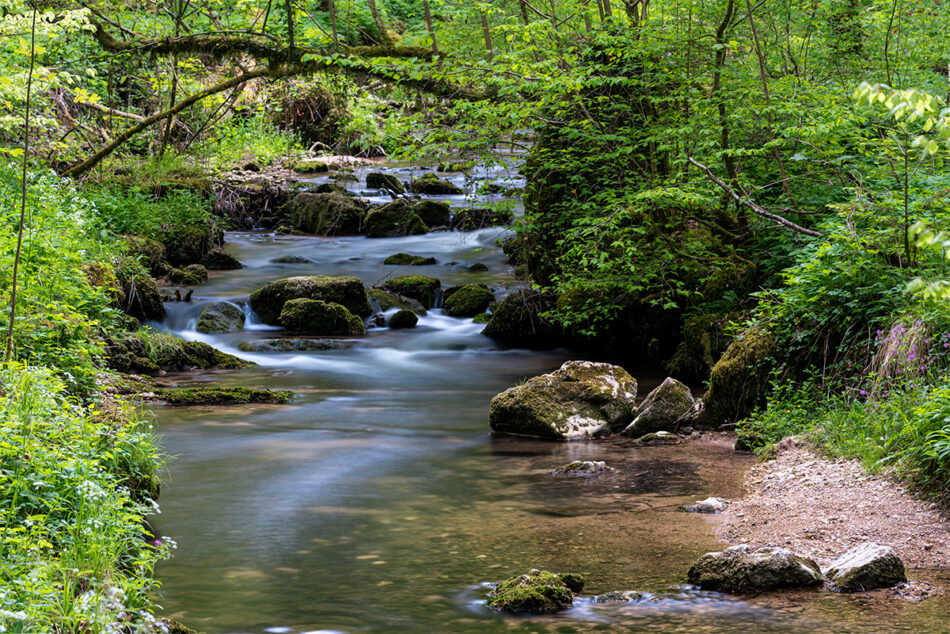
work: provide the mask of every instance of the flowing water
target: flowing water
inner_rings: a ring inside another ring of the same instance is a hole
[[[944,620],[950,603],[938,597],[916,606],[899,599],[838,595],[817,591],[737,598],[684,587],[686,569],[701,553],[722,547],[713,535],[717,517],[684,513],[681,505],[710,496],[740,497],[742,470],[750,461],[717,440],[667,447],[632,447],[623,439],[559,444],[489,436],[487,420],[490,397],[529,376],[553,370],[573,355],[565,350],[541,352],[501,348],[480,334],[481,326],[431,310],[413,331],[372,330],[342,350],[302,353],[241,353],[238,342],[280,334],[252,319],[243,333],[201,335],[193,327],[203,304],[223,298],[245,306],[249,292],[277,278],[303,274],[356,275],[370,286],[389,276],[419,272],[439,277],[444,285],[487,282],[502,295],[518,285],[496,244],[504,229],[390,239],[289,237],[260,233],[228,234],[229,248],[247,267],[213,275],[192,304],[172,304],[164,327],[185,338],[205,341],[258,364],[255,368],[164,377],[164,381],[291,389],[300,396],[291,406],[160,409],[156,412],[165,450],[173,457],[154,527],[179,543],[175,557],[158,568],[166,614],[205,632],[374,632],[793,631],[950,631]],[[585,573],[588,596],[617,589],[647,592],[637,604],[597,603],[582,597],[570,611],[542,617],[511,617],[485,608],[486,583],[536,568]],[[604,460],[616,470],[595,478],[552,476],[551,469],[575,459]],[[424,267],[386,267],[381,260],[396,251],[436,257],[439,265]],[[643,395],[663,378],[648,368],[631,368]],[[495,171],[477,174],[518,186],[518,177]],[[285,254],[307,257],[310,263],[274,264],[272,260]],[[476,261],[488,265],[488,272],[470,273],[464,269]],[[933,570],[917,577],[948,582]],[[444,197],[457,206],[470,202],[462,197]],[[415,170],[393,167],[404,178]],[[359,192],[363,181],[348,183]]]

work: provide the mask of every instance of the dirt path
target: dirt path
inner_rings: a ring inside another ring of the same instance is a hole
[[[950,520],[939,513],[936,506],[916,499],[899,485],[883,477],[868,476],[856,461],[833,461],[821,458],[807,448],[787,440],[781,444],[778,456],[775,460],[753,466],[746,474],[747,496],[731,505],[724,513],[717,535],[731,544],[768,545],[782,546],[814,558],[822,567],[860,542],[871,541],[893,547],[902,558],[909,571],[917,567],[950,567]]]

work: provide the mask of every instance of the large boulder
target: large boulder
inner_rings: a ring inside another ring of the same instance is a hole
[[[401,237],[409,235],[420,235],[428,232],[428,226],[414,212],[411,206],[405,201],[400,199],[374,209],[367,215],[365,223],[365,235],[369,238]]]
[[[439,179],[434,173],[428,173],[414,180],[409,183],[409,190],[414,193],[426,195],[457,195],[463,193],[462,189],[451,182]]]
[[[563,441],[600,435],[623,428],[632,420],[636,407],[637,382],[621,367],[608,364],[585,361],[568,361],[556,372],[535,377],[494,397],[490,405],[490,426],[495,433],[532,437],[547,440]]]
[[[749,415],[763,400],[773,365],[774,339],[770,334],[758,328],[748,330],[730,344],[722,356],[713,367],[710,376],[710,387],[704,399],[704,410],[700,421],[707,426],[717,426],[722,424],[735,422]]]
[[[499,226],[505,226],[511,223],[513,216],[511,211],[503,209],[471,208],[456,210],[452,224],[453,228],[460,231],[469,231],[483,228]]]
[[[173,228],[163,234],[162,239],[165,250],[166,259],[172,266],[180,266],[200,262],[213,246],[213,237],[210,227],[195,225],[182,225]]]
[[[180,268],[173,268],[168,272],[166,277],[169,282],[176,284],[187,286],[194,286],[208,281],[208,271],[203,265],[197,264],[193,264]]]
[[[156,281],[136,262],[130,258],[119,258],[115,268],[115,276],[116,290],[114,294],[114,302],[117,307],[129,315],[139,320],[150,320],[161,321],[167,314]]]
[[[692,410],[695,400],[687,386],[672,378],[667,378],[659,386],[649,393],[640,406],[632,423],[623,432],[625,436],[640,437],[644,435],[661,431],[673,432],[678,419]]]
[[[419,266],[434,265],[438,263],[435,258],[430,256],[421,256],[404,253],[398,253],[387,257],[383,262],[385,265],[408,266]]]
[[[203,309],[197,321],[196,330],[203,333],[215,333],[226,332],[243,329],[246,317],[243,311],[233,303],[220,301],[212,303]]]
[[[274,338],[276,339],[262,339],[242,342],[238,345],[238,349],[245,352],[301,352],[328,351],[345,349],[351,347],[352,343],[331,339]]]
[[[234,270],[239,269],[243,266],[237,258],[220,248],[214,248],[205,255],[201,263],[207,270]]]
[[[498,303],[493,310],[491,319],[482,333],[505,344],[521,347],[540,348],[555,346],[561,343],[561,330],[548,319],[541,317],[541,314],[553,308],[553,300],[550,296],[534,290],[528,289],[511,294]]]
[[[443,311],[445,315],[460,317],[472,317],[486,311],[490,304],[495,301],[494,294],[486,287],[475,284],[469,284],[457,288],[450,294],[446,291]]]
[[[419,301],[425,309],[432,308],[435,303],[441,283],[437,278],[423,275],[405,275],[388,280],[382,285],[382,289]]]
[[[165,246],[160,242],[150,238],[134,235],[125,235],[124,240],[127,254],[137,258],[142,265],[147,269],[152,276],[159,277],[163,276],[167,273],[169,266],[165,258]]]
[[[380,288],[372,288],[367,291],[368,298],[375,304],[378,310],[384,312],[392,308],[412,311],[418,315],[423,316],[427,314],[426,309],[419,300],[408,297]]]
[[[705,553],[689,570],[688,579],[690,583],[706,590],[734,593],[757,592],[785,588],[795,588],[822,585],[822,576],[817,564],[811,559],[800,556],[784,548],[764,547],[752,550],[746,544],[728,548],[722,552]]]
[[[396,312],[388,319],[387,324],[390,329],[403,329],[414,328],[418,322],[418,316],[412,311],[403,309]]]
[[[422,219],[429,228],[441,227],[449,225],[451,213],[449,204],[433,200],[422,200],[413,207],[415,214]]]
[[[366,179],[366,184],[369,189],[386,189],[398,194],[403,194],[405,189],[401,181],[396,176],[379,172],[368,173]]]
[[[362,317],[370,315],[372,311],[367,298],[366,291],[360,279],[354,277],[298,276],[274,281],[253,292],[250,297],[250,306],[265,324],[280,325],[280,314],[286,301],[302,298],[318,300],[340,304],[355,315]]]
[[[893,586],[906,580],[904,565],[902,561],[892,548],[869,542],[865,542],[850,550],[834,561],[825,571],[825,577],[834,589],[841,592],[853,592]]]
[[[572,607],[574,594],[582,591],[585,583],[583,576],[575,574],[560,574],[534,569],[525,574],[510,578],[495,585],[488,596],[487,607],[506,612],[546,613]]]
[[[348,336],[365,334],[365,326],[362,320],[339,304],[304,298],[299,298],[285,302],[280,315],[280,322],[287,333],[317,336]]]
[[[313,193],[305,192],[299,194],[288,203],[287,208],[294,228],[302,232],[328,236],[357,234],[362,231],[367,213],[367,205],[362,200],[336,192],[322,193]]]

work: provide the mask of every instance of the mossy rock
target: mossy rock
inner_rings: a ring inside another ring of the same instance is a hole
[[[723,552],[705,553],[688,571],[688,581],[703,590],[736,593],[759,592],[778,589],[816,586],[822,584],[822,576],[819,568],[813,560],[796,554],[784,548],[764,547],[753,550],[746,545],[729,547]]]
[[[562,344],[563,333],[557,326],[540,315],[553,307],[553,298],[538,291],[528,289],[516,292],[501,300],[493,310],[491,319],[482,334],[506,344],[532,348],[541,348],[555,346]]]
[[[483,313],[473,316],[473,323],[478,324],[487,324],[491,318],[491,314],[486,312],[487,313]]]
[[[311,159],[297,160],[293,165],[293,170],[299,173],[313,174],[316,173],[325,173],[329,172],[330,168],[328,164],[319,160]]]
[[[366,218],[365,227],[365,235],[369,238],[401,237],[409,235],[421,235],[428,232],[428,227],[414,212],[411,206],[403,200],[397,200],[370,211]]]
[[[483,228],[509,225],[513,221],[513,216],[511,212],[507,210],[495,210],[483,208],[476,208],[474,209],[460,209],[455,212],[452,224],[452,228],[461,231],[470,231]]]
[[[242,309],[229,302],[214,302],[203,309],[197,321],[196,330],[203,333],[216,333],[240,330],[244,328],[246,317]]]
[[[429,257],[413,255],[405,253],[398,253],[387,257],[384,261],[384,265],[415,266],[434,265],[438,263],[434,257]]]
[[[107,366],[116,371],[128,374],[138,374],[152,376],[159,374],[162,370],[155,361],[150,358],[150,350],[143,339],[133,334],[129,333],[114,339],[110,338],[105,341],[104,349]]]
[[[440,163],[437,167],[436,171],[440,173],[455,172],[466,172],[467,168],[465,163]]]
[[[407,275],[390,279],[383,284],[382,288],[397,294],[417,300],[427,309],[432,308],[436,300],[437,295],[442,283],[436,278],[423,275]]]
[[[362,320],[339,304],[304,298],[288,300],[284,304],[279,319],[281,324],[287,333],[323,336],[352,336],[365,334],[365,326]]]
[[[467,272],[474,273],[486,272],[489,270],[488,266],[480,262],[476,262],[467,267]]]
[[[162,369],[168,371],[181,371],[193,369],[210,369],[214,368],[231,369],[250,367],[254,364],[220,351],[205,343],[193,341],[185,341],[171,335],[163,333],[153,333],[148,336],[149,357]]]
[[[387,322],[388,327],[392,329],[403,329],[414,328],[418,322],[418,316],[413,312],[409,310],[399,310],[390,317]]]
[[[427,314],[425,307],[417,300],[380,288],[373,288],[366,291],[370,300],[375,303],[379,311],[385,312],[393,308],[411,311],[422,317]]]
[[[212,233],[210,227],[194,225],[185,225],[168,230],[163,236],[162,241],[165,248],[166,258],[171,265],[178,267],[203,261],[205,255],[212,249]]]
[[[164,276],[167,272],[169,268],[165,255],[165,248],[162,243],[154,239],[133,235],[125,235],[124,239],[126,251],[130,256],[136,257],[139,261],[149,272],[153,276]]]
[[[305,352],[338,350],[348,348],[353,344],[348,342],[330,339],[276,338],[242,342],[238,345],[238,349],[244,352]]]
[[[354,235],[362,232],[367,212],[367,205],[362,201],[339,192],[321,193],[302,192],[298,194],[287,204],[286,209],[290,217],[294,229],[302,232],[326,236],[345,235]]]
[[[450,225],[451,209],[449,205],[440,201],[428,200],[422,200],[414,205],[413,209],[415,213],[429,228],[444,227]]]
[[[505,612],[523,612],[537,614],[547,613],[569,608],[573,605],[574,593],[583,591],[584,579],[581,575],[571,574],[560,574],[534,569],[525,574],[505,580],[494,586],[489,595],[487,603],[488,607]]]
[[[396,176],[379,172],[373,172],[366,175],[366,184],[369,189],[385,189],[393,192],[397,194],[401,194],[405,193],[405,188],[401,181]]]
[[[678,420],[693,409],[696,402],[689,388],[684,384],[668,376],[659,386],[649,393],[640,406],[634,419],[622,433],[627,436],[638,437],[659,432],[677,432],[676,425]]]
[[[762,403],[767,389],[769,376],[773,367],[774,339],[770,334],[760,328],[751,328],[731,343],[711,371],[709,389],[703,401],[704,407],[700,422],[706,426],[717,427],[722,424],[732,423],[747,417]]]
[[[433,173],[431,172],[413,180],[409,184],[408,189],[414,193],[425,195],[458,195],[463,193],[463,190],[454,184],[448,181],[440,179]]]
[[[274,281],[253,292],[250,297],[250,306],[264,323],[270,325],[280,325],[280,314],[286,301],[301,298],[319,300],[340,304],[355,315],[362,317],[370,315],[372,311],[367,299],[366,291],[360,279],[351,277],[306,276],[297,276]]]
[[[271,260],[271,263],[284,264],[314,264],[313,260],[302,256],[290,255],[282,256]]]
[[[199,634],[199,632],[178,622],[168,618],[162,618],[158,621],[167,629],[169,634]]]
[[[113,302],[119,309],[138,320],[144,321],[148,320],[161,321],[167,315],[157,283],[143,268],[140,264],[131,258],[123,257],[118,260],[115,267],[115,279],[116,289]]]
[[[214,248],[206,254],[201,263],[207,270],[235,270],[240,269],[244,266],[235,257],[220,248]]]
[[[171,270],[167,275],[167,280],[172,283],[187,286],[194,286],[206,282],[208,278],[208,272],[206,268],[199,264],[187,265],[182,269],[176,268]]]
[[[555,372],[535,377],[496,396],[491,400],[489,418],[491,429],[495,433],[536,438],[546,440],[562,441],[599,436],[622,429],[630,423],[636,411],[637,382],[621,367],[608,364],[583,361],[568,361]]]
[[[443,313],[449,316],[460,317],[472,317],[484,312],[495,299],[494,294],[482,285],[470,284],[458,288],[445,299]]]
[[[154,390],[156,397],[167,404],[174,406],[225,405],[232,405],[252,403],[271,404],[283,404],[292,401],[295,393],[285,390],[253,389],[245,387],[194,387],[192,388],[163,388]]]
[[[715,363],[723,354],[733,339],[725,333],[730,323],[742,321],[742,313],[734,312],[697,315],[685,318],[683,328],[683,341],[679,344],[673,357],[666,366],[668,373],[681,379],[698,381],[706,379]]]

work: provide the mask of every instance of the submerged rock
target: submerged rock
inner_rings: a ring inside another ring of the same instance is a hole
[[[240,261],[232,255],[220,248],[214,248],[205,255],[201,263],[207,270],[232,270],[241,269],[243,266]]]
[[[678,419],[690,411],[695,404],[695,400],[687,386],[673,378],[668,377],[655,389],[649,393],[640,406],[632,423],[623,431],[624,435],[637,437],[646,434],[662,431],[670,432],[675,431],[675,426]]]
[[[713,514],[723,512],[728,506],[731,501],[721,498],[715,497],[711,497],[706,499],[684,507],[689,512]]]
[[[437,227],[443,227],[449,225],[451,215],[450,206],[442,202],[431,200],[424,200],[417,203],[413,208],[416,215],[431,229]]]
[[[405,189],[402,183],[396,176],[379,172],[373,172],[366,175],[366,184],[369,189],[386,189],[398,194],[403,194]]]
[[[396,308],[402,310],[409,310],[422,317],[427,314],[425,307],[418,300],[380,288],[372,288],[367,291],[367,295],[370,300],[375,303],[379,311],[386,311],[392,308]]]
[[[413,255],[406,253],[398,253],[388,257],[384,260],[384,264],[389,265],[398,265],[403,266],[407,265],[412,266],[421,266],[438,264],[434,257],[429,257]]]
[[[418,322],[418,316],[413,311],[403,309],[397,312],[388,319],[387,325],[393,329],[401,329],[414,328]]]
[[[438,292],[442,283],[436,278],[423,275],[405,275],[388,280],[382,285],[383,289],[418,301],[427,309],[432,308],[435,303]]]
[[[214,302],[203,309],[197,321],[196,330],[203,333],[214,333],[225,332],[243,329],[246,317],[243,311],[237,306],[229,302]]]
[[[414,193],[426,195],[457,195],[463,193],[462,189],[450,182],[440,179],[431,172],[409,182],[409,190]]]
[[[646,434],[634,440],[633,443],[641,445],[665,445],[678,444],[680,441],[680,437],[674,433],[663,431]]]
[[[288,204],[286,208],[289,212],[294,230],[326,236],[359,234],[362,230],[367,213],[367,204],[361,200],[338,192],[318,193],[303,192],[298,194]]]
[[[421,235],[428,232],[428,227],[422,219],[414,213],[413,208],[405,201],[400,199],[374,209],[366,216],[365,227],[365,235],[369,238],[401,237],[411,235]]]
[[[218,405],[231,405],[251,403],[273,403],[280,404],[290,402],[295,397],[293,392],[281,390],[277,391],[266,389],[254,389],[243,387],[195,387],[193,388],[162,388],[154,390],[155,397],[168,405],[179,406]]]
[[[754,592],[786,588],[795,588],[822,585],[822,576],[817,564],[811,559],[798,555],[784,548],[764,547],[752,550],[747,545],[729,547],[725,551],[704,554],[688,571],[688,581],[702,589],[734,593]]]
[[[906,580],[905,569],[902,561],[892,548],[869,542],[865,542],[850,550],[834,561],[825,571],[825,576],[833,588],[840,592],[854,592],[894,586]]]
[[[557,468],[551,472],[554,475],[598,475],[606,472],[610,469],[604,461],[574,461]]]
[[[568,361],[557,371],[530,379],[523,384],[509,389],[493,398],[490,405],[490,428],[496,433],[560,441],[601,435],[624,427],[634,417],[637,382],[621,367],[608,364],[583,361]]]
[[[445,293],[443,313],[449,316],[462,317],[472,317],[484,312],[495,300],[494,294],[485,286],[474,284],[470,284],[455,288],[451,294]]]
[[[291,255],[286,255],[271,260],[272,263],[285,264],[310,264],[314,263],[312,260],[303,256]]]
[[[366,291],[360,278],[319,276],[301,276],[286,278],[272,282],[253,292],[250,297],[250,306],[264,323],[270,325],[280,325],[279,318],[285,302],[294,299],[302,298],[318,300],[340,304],[352,313],[361,317],[370,315],[372,311],[367,299]]]
[[[593,597],[593,602],[598,603],[627,602],[635,602],[640,601],[643,597],[642,593],[634,591],[613,591]]]
[[[476,262],[467,267],[467,271],[472,273],[485,272],[489,270],[488,266],[480,262]]]
[[[238,349],[245,352],[296,352],[323,351],[344,349],[353,346],[348,342],[330,339],[279,338],[240,342]]]
[[[582,591],[585,581],[581,575],[571,574],[560,574],[534,569],[527,573],[498,583],[490,592],[487,603],[488,607],[505,612],[522,612],[542,614],[572,607],[574,594]]]
[[[284,305],[279,318],[281,324],[287,333],[325,336],[345,336],[365,334],[365,326],[362,320],[339,304],[304,298],[300,298],[287,301]]]
[[[512,293],[499,302],[493,310],[491,318],[483,334],[503,343],[520,347],[539,348],[555,346],[561,343],[561,330],[540,315],[554,307],[551,297],[537,291],[528,289]]]

